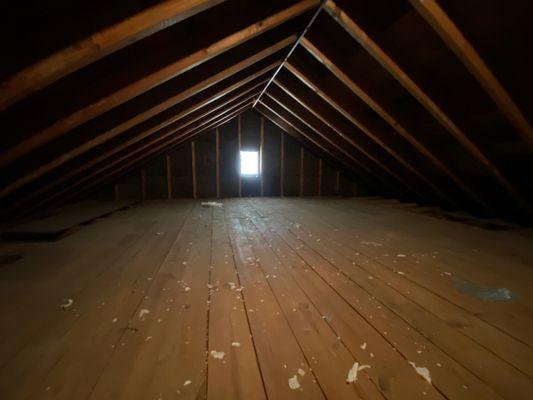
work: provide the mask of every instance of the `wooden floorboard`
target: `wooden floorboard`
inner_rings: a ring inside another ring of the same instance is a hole
[[[54,243],[0,242],[0,399],[262,399],[530,399],[533,392],[533,269],[532,240],[528,232],[492,231],[417,214],[375,199],[312,198],[255,198],[222,200],[223,207],[202,207],[198,200],[148,202],[97,221]],[[356,381],[347,383],[348,372],[358,368]]]

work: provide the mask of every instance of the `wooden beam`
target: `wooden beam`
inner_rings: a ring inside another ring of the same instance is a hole
[[[409,0],[413,6],[433,28],[447,45],[451,49],[493,100],[502,113],[514,127],[528,145],[533,149],[533,130],[530,124],[520,109],[472,45],[465,37],[460,30],[435,0]]]
[[[142,201],[145,201],[147,197],[146,188],[146,171],[143,167],[140,172],[141,180],[141,197]]]
[[[397,121],[345,73],[339,68],[309,40],[302,38],[302,45],[312,56],[320,62],[335,76],[357,96],[371,108],[401,136],[407,141],[447,176],[452,180],[469,196],[478,204],[491,214],[497,214],[497,212],[490,206],[477,194],[471,189],[469,185],[453,172]],[[437,185],[426,179],[426,182],[449,203],[460,209],[462,208],[453,197],[442,192]]]
[[[353,124],[357,128],[377,144],[411,173],[427,185],[437,194],[448,203],[453,205],[455,203],[450,201],[447,196],[443,194],[441,190],[424,175],[413,166],[373,132],[365,126],[353,115],[347,110],[341,106],[314,83],[302,72],[290,63],[286,63],[285,66],[289,71],[307,86],[317,93],[322,99],[328,103],[337,111]],[[424,196],[420,194],[420,191],[411,186],[411,192],[415,193],[424,198]],[[391,171],[393,176],[396,175],[399,181],[403,181],[396,172]]]
[[[196,167],[196,161],[195,142],[191,140],[191,153],[192,173],[192,194],[194,199],[198,198],[197,197]]]
[[[314,5],[315,1],[311,0],[302,0],[296,4],[273,15],[244,28],[237,32],[213,43],[209,46],[193,53],[120,89],[109,95],[105,96],[61,119],[14,146],[0,155],[0,167],[9,163],[39,147],[61,136],[88,121],[179,75],[240,44],[257,36],[261,33],[271,29],[286,21],[299,15]],[[290,44],[296,40],[296,36],[292,34]]]
[[[264,140],[264,117],[265,116],[261,115],[260,120],[260,140],[259,159],[259,163],[260,185],[260,196],[264,196],[264,185],[263,166],[263,162]]]
[[[280,196],[283,197],[284,195],[284,157],[285,153],[284,148],[284,131],[281,132],[280,154]],[[261,104],[267,108],[269,106],[265,106],[261,101]],[[270,111],[274,112],[274,111],[270,109]]]
[[[120,199],[120,189],[118,184],[116,182],[113,186],[114,192],[114,201],[118,202]]]
[[[319,160],[318,180],[318,196],[322,196],[322,180],[323,166],[323,162],[321,157]]]
[[[115,176],[119,174],[124,174],[124,170],[130,171],[134,166],[151,160],[160,156],[164,152],[171,151],[182,144],[185,141],[190,139],[190,137],[171,143],[164,143],[149,151],[149,154],[143,154],[140,159],[135,158],[131,159],[126,163],[121,166],[115,167],[111,172],[100,177],[95,181],[83,186],[82,188],[67,196],[64,196],[65,189],[61,194],[68,199],[73,197],[88,190],[96,185],[100,184],[104,181],[112,179]],[[244,107],[240,108],[229,115],[224,116],[207,126],[196,130],[194,136],[206,131],[222,125],[232,119],[238,114],[251,107],[252,101]],[[118,160],[122,162],[123,160]]]
[[[416,98],[423,107],[467,150],[496,180],[511,196],[522,209],[529,214],[533,213],[531,206],[523,198],[519,193],[504,176],[496,166],[484,154],[426,93],[410,78],[408,74],[377,45],[366,32],[361,29],[343,10],[336,6],[333,1],[328,0],[325,9],[353,38],[393,76],[412,96]]]
[[[172,199],[172,174],[171,163],[171,159],[170,155],[166,155],[165,159],[166,163],[166,173],[167,193],[167,197],[169,200]]]
[[[216,142],[216,150],[215,148],[216,156],[216,197],[220,199],[220,137],[219,128],[216,128],[215,132]]]
[[[394,187],[357,158],[353,156],[349,149],[337,143],[327,135],[323,133],[305,120],[297,113],[285,104],[278,98],[267,92],[268,97],[275,101],[280,106],[314,132],[338,151],[355,163],[359,165],[372,175],[393,190]],[[420,196],[417,192],[417,190],[402,180],[402,178],[394,171],[389,168],[371,154],[369,153],[356,142],[344,135],[341,135],[342,139],[346,141],[347,144],[352,146],[365,156],[374,162],[377,166],[395,179],[399,183],[410,191]]]
[[[159,31],[184,20],[206,9],[222,2],[224,0],[166,0],[150,7],[117,23],[91,35],[25,68],[9,78],[0,85],[0,112],[12,104],[23,99],[30,94],[47,86],[67,75],[80,69],[89,64]]]
[[[289,121],[275,110],[268,105],[264,103],[264,99],[258,103],[265,108],[286,124],[304,138],[322,151],[327,154],[333,159],[339,160],[338,155],[333,154],[333,153],[308,135]],[[346,155],[346,157],[355,163],[368,173],[374,177],[380,180],[382,179],[378,175],[356,159],[351,156]],[[344,163],[350,170],[354,170],[353,165],[351,165]],[[284,152],[283,148],[284,144],[282,139],[282,156]],[[275,121],[273,121],[276,125],[280,126],[284,130],[286,130]],[[384,184],[388,185],[385,181]],[[281,160],[283,161],[283,157]],[[283,174],[282,177],[283,180]]]
[[[320,13],[325,4],[325,1],[320,1],[320,5],[315,11],[308,23],[304,29],[299,35],[297,39],[278,68],[276,69],[274,73],[265,86],[257,98],[253,105],[254,108],[260,100],[263,95],[267,90],[270,85],[282,68],[284,64],[288,60],[299,44],[302,39],[316,19]],[[318,0],[314,3],[319,4]]]
[[[174,136],[162,143],[158,140],[136,148],[121,157],[117,158],[91,173],[85,175],[70,185],[57,192],[28,208],[28,213],[42,206],[42,204],[63,196],[74,188],[84,185],[88,181],[102,174],[111,169],[112,172],[97,181],[93,184],[86,185],[87,188],[91,187],[109,176],[118,174],[125,168],[136,164],[158,152],[170,151],[178,145],[182,144],[184,140],[189,140],[191,136],[183,137],[189,133],[198,134],[208,129],[215,127],[216,124],[222,121],[224,122],[232,118],[238,113],[243,111],[251,106],[251,99],[245,105],[232,112],[228,115],[226,110],[209,120],[216,119],[207,126],[202,125],[188,129],[182,134]],[[84,186],[76,192],[72,196],[85,189]],[[137,153],[141,155],[141,158],[136,158]],[[121,163],[125,163],[124,165],[120,166]]]
[[[304,148],[301,144],[300,149],[300,167],[299,174],[300,172],[299,181],[299,196],[303,198],[304,188]]]
[[[139,141],[136,137],[114,148],[110,151],[102,154],[95,158],[81,165],[77,168],[70,170],[55,180],[32,192],[31,195],[24,199],[22,203],[31,203],[33,199],[38,198],[44,193],[52,187],[57,186],[63,182],[81,173],[91,167],[116,156],[114,155],[128,148],[133,148],[132,146]],[[211,122],[212,118],[207,118],[207,115],[240,99],[240,101],[237,105],[242,104],[242,102],[250,99],[257,94],[254,93],[248,94],[249,90],[247,90],[231,98],[215,107],[211,107],[208,111],[193,119],[188,121],[173,129],[157,137],[155,141],[161,141],[166,138],[174,136],[178,132],[182,130],[194,122],[205,117],[205,123]],[[247,95],[245,94],[249,95],[243,99],[243,95]],[[141,138],[145,138],[144,134]],[[145,144],[142,148],[146,148]]]
[[[76,147],[67,153],[62,155],[35,169],[22,177],[0,189],[0,197],[3,197],[67,162],[83,154],[93,148],[106,142],[154,115],[146,115],[146,118],[139,118],[138,114],[131,120],[117,127],[98,135],[86,142]],[[137,136],[126,143],[128,145],[144,138],[173,123],[186,116],[232,92],[265,73],[279,65],[278,61],[251,75],[245,79],[234,84],[213,96],[198,103]],[[213,78],[209,78],[194,86],[196,94],[213,85]],[[182,94],[174,97],[176,101],[174,105],[192,96],[189,90],[185,90]],[[259,82],[254,88],[261,85],[264,82]],[[123,145],[119,145],[116,149],[120,150]]]
[[[237,120],[237,126],[238,146],[239,167],[238,174],[238,196],[242,198],[242,182],[240,170],[241,168],[241,159],[240,155],[241,149],[241,119],[240,115],[238,115]]]

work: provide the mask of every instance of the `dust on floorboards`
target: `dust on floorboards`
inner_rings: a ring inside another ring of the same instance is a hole
[[[148,202],[104,218],[54,243],[0,243],[0,318],[0,398],[7,399],[369,399],[530,399],[533,392],[533,317],[532,308],[533,248],[530,235],[511,231],[489,231],[455,222],[440,220],[366,200],[335,198],[253,198],[221,200],[222,206],[201,207],[201,201],[185,200]]]

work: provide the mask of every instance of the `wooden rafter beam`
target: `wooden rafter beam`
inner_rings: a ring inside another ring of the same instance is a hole
[[[334,164],[338,164],[340,168],[345,168],[367,182],[372,183],[374,179],[369,176],[364,168],[358,169],[348,163],[340,161],[332,152],[324,147],[319,143],[305,136],[296,128],[287,121],[275,111],[264,106],[260,101],[254,109],[275,125],[279,127],[283,132],[288,134],[298,141],[307,145],[311,149],[319,155],[320,159],[327,159]]]
[[[34,210],[56,201],[60,198],[72,198],[81,192],[93,187],[104,180],[120,174],[126,169],[158,156],[163,152],[171,149],[182,143],[183,135],[189,134],[189,140],[192,136],[190,134],[199,134],[231,119],[236,115],[251,107],[252,102],[251,97],[244,105],[238,104],[240,107],[235,110],[234,108],[227,109],[210,119],[212,122],[206,125],[196,126],[188,129],[175,137],[160,143],[160,141],[154,141],[144,146],[139,147],[132,151],[116,159],[102,167],[86,175],[72,184],[67,186],[60,191],[54,193],[50,196],[43,199],[26,211],[30,213]]]
[[[276,69],[271,77],[254,103],[254,108],[261,98],[265,93],[270,85],[282,68],[284,64],[290,57],[298,45],[312,25],[323,8],[325,4],[325,0],[321,0],[319,7],[315,11],[308,23],[304,29],[299,35],[297,39],[289,51],[279,67]],[[314,2],[317,4],[320,2],[318,0]]]
[[[424,197],[403,180],[396,173],[370,154],[357,143],[344,136],[342,136],[346,143],[340,144],[335,141],[327,135],[323,133],[312,124],[307,121],[281,99],[267,92],[267,96],[271,98],[279,106],[299,121],[333,147],[339,152],[343,154],[353,162],[364,168],[367,172],[371,174],[381,182],[392,190],[396,190],[391,184],[363,162],[356,157],[349,151],[350,147],[355,148],[360,153],[377,165],[378,169],[383,171],[394,178],[401,185],[405,187],[411,192],[421,197]],[[280,115],[278,111],[276,115]],[[291,126],[295,126],[293,122]],[[264,102],[263,105],[267,106]]]
[[[379,104],[358,85],[317,47],[312,42],[303,37],[301,44],[311,55],[325,66],[328,70],[357,96],[371,108],[402,137],[454,182],[478,204],[493,215],[497,213],[476,193],[472,190],[468,184],[464,181],[441,161],[431,152]],[[460,209],[462,208],[453,197],[441,191],[437,185],[428,180],[428,183],[432,189],[449,203]]]
[[[379,170],[383,170],[390,175],[403,186],[405,186],[403,181],[394,175],[398,175],[392,171],[381,162],[369,153],[356,142],[348,136],[339,128],[326,117],[319,112],[316,108],[307,101],[307,102],[283,84],[278,80],[275,80],[274,83],[278,87],[293,100],[316,118],[323,124],[326,126],[337,135],[345,140],[350,146],[355,148],[367,158],[377,165]],[[387,182],[384,182],[383,179],[379,180],[390,188],[391,184]],[[397,189],[393,187],[393,191],[397,191]]]
[[[114,108],[211,59],[218,55],[231,49],[305,12],[315,5],[315,0],[303,0],[288,8],[250,25],[228,36],[214,42],[210,46],[200,49],[185,57],[119,89],[112,94],[103,96],[43,129],[9,149],[0,155],[0,167],[9,163],[58,137]],[[295,36],[291,43],[296,40]]]
[[[188,115],[201,109],[235,90],[251,80],[249,77],[227,88],[213,96],[202,101],[150,129],[149,129],[102,154],[96,158],[89,161],[77,168],[70,170],[49,185],[56,185],[69,178],[74,174],[78,173],[88,168],[103,159],[108,158],[125,148],[149,136],[154,134],[168,126],[175,123]],[[55,159],[25,175],[12,183],[0,189],[0,198],[6,196],[21,187],[57,168],[67,161],[64,156]],[[80,146],[69,152],[69,159],[72,159],[101,144],[106,140],[95,138],[90,142]],[[262,81],[250,88],[245,93],[239,93],[220,105],[219,108],[234,100],[236,98],[255,89],[266,82]],[[256,77],[255,73],[250,77]]]
[[[327,148],[321,143],[298,127],[270,105],[264,102],[266,100],[262,100],[257,104],[259,104],[282,121],[306,140],[334,159],[339,160],[341,159],[338,154]],[[335,147],[343,156],[350,160],[350,163],[344,161],[340,161],[344,166],[355,172],[354,165],[356,165],[370,175],[377,179],[380,179],[379,175],[370,169],[364,164],[350,154],[343,151],[339,151],[339,149]]]
[[[533,214],[533,209],[488,157],[469,139],[466,135],[445,113],[416,83],[398,64],[381,49],[363,29],[332,1],[328,0],[325,9],[362,47],[392,75],[444,128],[487,170],[515,201],[520,207],[524,211],[528,214]]]
[[[428,178],[409,163],[405,158],[400,155],[391,147],[381,139],[373,132],[360,122],[353,114],[343,107],[314,83],[301,71],[289,62],[284,65],[285,67],[304,84],[316,93],[325,101],[355,126],[358,130],[362,132],[377,144],[404,167],[408,171],[431,188],[435,186]],[[437,188],[436,193],[440,195],[441,191]]]
[[[163,29],[180,22],[208,8],[220,3],[225,0],[166,0],[144,10],[118,23],[93,34],[86,38],[43,59],[13,75],[0,85],[0,111],[21,100],[30,94],[47,86],[67,75],[85,66]]]
[[[138,153],[145,151],[155,144],[171,142],[181,138],[181,131],[186,130],[184,134],[195,131],[213,120],[213,119],[222,117],[234,108],[243,104],[243,102],[251,101],[252,98],[257,95],[257,87],[255,92],[251,94],[247,91],[238,95],[219,105],[211,107],[205,112],[196,117],[181,124],[177,127],[169,131],[159,135],[145,139],[140,145],[136,145],[137,141],[129,141],[107,153],[99,156],[62,175],[57,179],[35,191],[27,198],[16,204],[16,208],[28,204],[32,204],[41,197],[58,185],[63,185],[70,180],[77,183],[98,172],[91,172],[90,168],[94,167],[97,169],[104,170],[115,164],[118,160],[122,160]],[[188,127],[204,117],[205,119],[200,123],[189,129]],[[224,109],[214,117],[206,118],[211,114],[221,109]]]
[[[530,124],[520,109],[472,45],[465,37],[460,30],[435,0],[409,0],[413,6],[433,28],[447,45],[451,49],[484,89],[504,115],[526,142],[533,150],[533,130]]]

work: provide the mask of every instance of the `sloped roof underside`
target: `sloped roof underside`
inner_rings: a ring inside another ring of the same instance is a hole
[[[81,5],[63,0],[51,3],[2,5],[10,19],[1,27],[4,55],[0,71],[0,125],[2,129],[0,202],[4,216],[26,212],[76,196],[180,145],[193,137],[221,125],[252,107],[310,148],[335,160],[361,180],[378,184],[399,198],[484,215],[530,222],[533,214],[533,134],[529,121],[532,109],[529,47],[531,2],[494,0],[489,2],[416,0],[391,2],[384,0],[339,1],[287,0],[256,1],[184,0],[111,2],[100,0]]]

